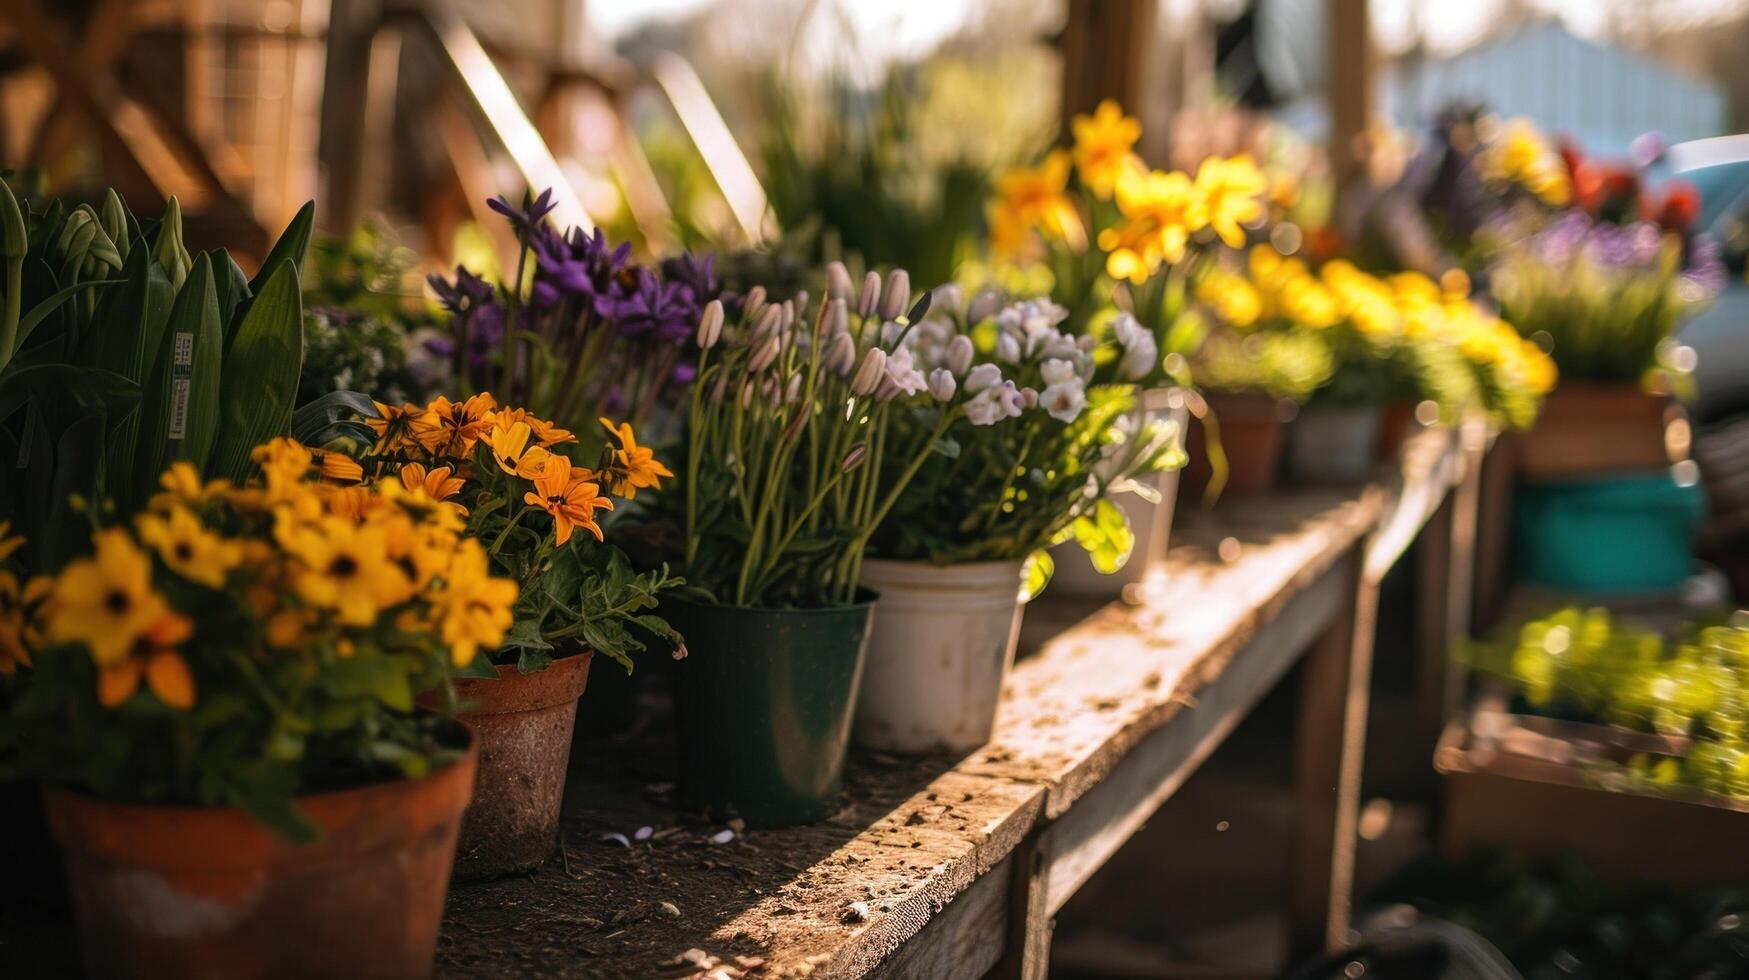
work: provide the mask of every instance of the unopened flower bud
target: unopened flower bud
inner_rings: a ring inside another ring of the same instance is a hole
[[[861,396],[873,394],[885,378],[887,354],[879,348],[871,348],[865,355],[850,383],[851,393]]]
[[[766,336],[779,332],[783,316],[783,310],[777,305],[768,305],[763,308],[755,326],[752,336],[754,345],[760,343]]]
[[[904,315],[908,306],[910,294],[910,284],[908,272],[903,268],[895,269],[889,274],[878,312],[883,319],[892,320]]]
[[[964,304],[964,297],[962,288],[957,283],[948,283],[938,286],[933,290],[931,307],[935,310],[948,315],[957,315],[962,311]]]
[[[797,291],[792,300],[796,314],[799,316],[805,315],[810,297],[810,295],[807,290],[803,289]]]
[[[841,471],[847,473],[853,470],[861,464],[867,453],[867,448],[866,444],[859,443],[848,452],[841,463]]]
[[[1038,405],[1039,394],[1036,390],[1030,387],[1021,387],[1020,392],[1023,405],[1028,409],[1034,408]]]
[[[855,366],[856,350],[855,342],[848,332],[841,332],[836,334],[824,354],[822,363],[826,369],[841,377],[847,376]]]
[[[793,300],[785,300],[778,309],[780,310],[780,328],[784,331],[788,331],[793,328],[796,316],[796,305]]]
[[[753,372],[760,372],[772,364],[776,359],[781,349],[783,337],[782,331],[772,331],[762,344],[755,351],[748,363],[748,369]]]
[[[880,306],[882,285],[880,275],[875,270],[871,270],[866,274],[859,302],[859,315],[865,319],[873,317]]]
[[[725,317],[723,305],[719,299],[713,299],[705,306],[699,322],[696,338],[698,347],[707,350],[713,348],[719,341]]]
[[[798,373],[791,375],[785,394],[785,402],[788,404],[794,404],[799,398],[801,393],[803,376]]]
[[[756,323],[762,313],[766,304],[767,290],[761,285],[755,285],[749,290],[744,299],[743,308],[743,323]]]
[[[955,335],[947,345],[944,361],[947,368],[956,376],[963,375],[970,369],[975,353],[975,347],[970,338],[964,335]]]
[[[854,285],[847,269],[843,262],[835,260],[827,264],[825,272],[826,294],[830,299],[849,301],[853,296]]]
[[[741,408],[745,410],[751,407],[754,390],[754,384],[749,380],[745,380],[741,383],[739,398]]]
[[[827,336],[845,334],[848,329],[848,306],[846,300],[838,298],[832,300],[827,308],[826,325]]]
[[[963,388],[969,393],[975,393],[999,384],[1003,381],[1000,370],[995,364],[984,363],[973,367],[967,375]]]
[[[950,401],[954,396],[957,386],[954,374],[946,368],[936,368],[928,375],[928,389],[932,397],[937,401],[944,402]]]
[[[887,402],[898,396],[902,389],[889,377],[882,380],[876,388],[874,396],[878,402]]]
[[[990,289],[983,289],[976,294],[967,309],[967,322],[974,325],[994,316],[1001,306],[1001,296],[997,291]]]

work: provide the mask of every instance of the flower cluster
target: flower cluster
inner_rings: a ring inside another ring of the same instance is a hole
[[[544,666],[557,643],[583,637],[599,652],[629,664],[629,654],[643,647],[624,633],[625,620],[653,606],[655,593],[675,583],[662,573],[621,578],[610,596],[602,592],[594,572],[626,561],[614,548],[579,554],[578,530],[600,545],[606,541],[598,516],[615,508],[615,499],[634,500],[639,490],[654,490],[674,474],[638,442],[631,424],[599,419],[607,440],[593,467],[578,466],[566,452],[578,441],[575,434],[520,407],[500,406],[489,392],[458,401],[441,396],[424,406],[376,404],[377,417],[367,421],[378,437],[361,464],[373,473],[396,480],[407,492],[422,494],[454,514],[458,527],[490,564],[519,585],[523,599],[514,610],[512,637],[487,649],[488,660],[506,657],[528,671]],[[661,621],[644,615],[641,625],[666,637],[672,634]]]
[[[90,553],[22,586],[12,572],[0,571],[0,661],[9,675],[30,667],[12,697],[12,724],[27,767],[39,759],[66,780],[66,759],[87,787],[128,800],[244,804],[282,827],[300,828],[285,806],[293,793],[385,766],[416,775],[439,756],[434,718],[413,715],[414,694],[447,684],[453,670],[503,640],[518,593],[515,582],[491,574],[484,547],[464,533],[460,515],[427,493],[392,480],[361,484],[357,464],[281,437],[255,450],[263,478],[247,487],[202,479],[190,464],[177,462],[162,478],[160,492],[130,521],[97,529]]]
[[[1556,367],[1544,352],[1469,298],[1467,277],[1455,272],[1439,282],[1411,271],[1380,279],[1343,260],[1331,261],[1315,272],[1302,260],[1261,244],[1250,251],[1244,272],[1214,269],[1198,283],[1196,295],[1222,329],[1210,333],[1196,359],[1198,377],[1215,388],[1259,388],[1279,397],[1377,401],[1394,397],[1433,400],[1449,418],[1476,403],[1518,427],[1530,423],[1537,402],[1554,384]]]
[[[1263,222],[1270,188],[1268,179],[1248,156],[1206,159],[1194,174],[1150,170],[1133,151],[1142,129],[1109,99],[1091,115],[1073,119],[1074,147],[1053,151],[1037,167],[1013,169],[999,178],[996,197],[989,205],[992,250],[1008,259],[1043,256],[1054,274],[1053,297],[1077,316],[1077,328],[1103,300],[1101,294],[1120,282],[1127,309],[1156,336],[1164,334],[1170,314],[1167,287],[1174,271],[1195,266],[1199,256],[1220,245],[1237,249],[1247,242],[1247,228]]]
[[[430,284],[452,317],[452,336],[439,340],[438,353],[450,359],[457,384],[478,391],[490,389],[572,427],[604,414],[627,418],[641,427],[673,386],[690,383],[695,372],[686,345],[703,305],[721,293],[712,258],[686,254],[652,268],[633,261],[629,243],[612,246],[600,229],[559,231],[545,221],[552,208],[549,190],[519,210],[500,198],[489,204],[515,228],[521,248],[516,267],[517,282],[528,282],[527,290],[499,288],[459,266],[453,279],[433,276]]]

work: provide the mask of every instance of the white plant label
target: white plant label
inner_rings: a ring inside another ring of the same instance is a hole
[[[179,332],[174,335],[172,385],[172,402],[168,438],[172,440],[185,439],[188,403],[191,389],[194,338],[192,333]]]

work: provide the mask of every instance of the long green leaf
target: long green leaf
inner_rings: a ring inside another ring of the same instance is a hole
[[[146,382],[148,372],[156,363],[159,342],[173,302],[168,276],[153,260],[149,248],[131,248],[121,287],[107,290],[94,318],[92,331],[78,360],[126,379],[138,388]],[[124,508],[133,504],[131,480],[136,464],[141,412],[131,410],[112,419],[112,430],[107,457],[109,472],[117,477],[110,490]]]
[[[219,318],[225,334],[225,348],[227,353],[242,319],[241,312],[251,296],[250,288],[247,278],[227,251],[219,249],[209,251],[215,274],[215,287],[217,291]]]
[[[204,253],[196,259],[173,308],[166,327],[166,337],[146,388],[141,408],[139,449],[134,472],[132,504],[144,498],[165,468],[175,460],[187,460],[204,469],[214,441],[220,401],[220,367],[224,342],[211,260]]]
[[[65,302],[84,290],[121,284],[125,281],[121,279],[104,279],[94,281],[77,283],[63,288],[37,303],[30,312],[20,318],[16,343],[20,348],[39,323],[45,319]]]
[[[224,363],[218,436],[207,467],[207,475],[243,481],[252,470],[251,451],[259,444],[286,433],[290,423],[303,356],[302,309],[297,266],[284,261],[256,292],[256,298],[240,325]]]
[[[311,238],[314,214],[314,201],[305,204],[297,213],[279,237],[262,263],[256,277],[248,283],[252,295],[259,296],[264,286],[278,270],[279,266],[288,261],[297,268],[302,269]]]

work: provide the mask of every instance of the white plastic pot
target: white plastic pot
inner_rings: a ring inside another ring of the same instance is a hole
[[[862,566],[861,583],[879,593],[853,729],[853,742],[871,749],[900,753],[968,752],[986,743],[993,728],[1002,686],[1014,658],[1021,616],[1024,561],[982,562],[943,566],[928,563],[867,559]]]
[[[1356,406],[1313,406],[1302,409],[1288,431],[1287,464],[1290,477],[1304,483],[1350,483],[1364,481],[1372,475],[1376,464],[1381,411],[1378,407]]]
[[[1115,600],[1124,596],[1129,586],[1140,584],[1154,565],[1166,556],[1181,470],[1175,468],[1143,478],[1160,494],[1156,503],[1135,492],[1118,493],[1110,499],[1126,513],[1136,542],[1129,560],[1117,571],[1108,575],[1095,568],[1084,549],[1072,540],[1049,549],[1055,569],[1047,588],[1057,595],[1085,599]],[[1137,410],[1138,417],[1167,418],[1177,425],[1181,447],[1185,436],[1188,413],[1183,397],[1173,389],[1158,389],[1145,392],[1145,407]]]

